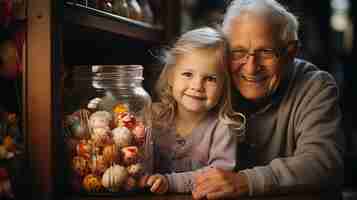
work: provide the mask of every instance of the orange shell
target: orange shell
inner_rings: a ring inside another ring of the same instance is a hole
[[[83,187],[86,191],[91,192],[98,192],[102,190],[103,188],[101,184],[100,178],[92,174],[88,174],[83,180]]]
[[[3,140],[3,144],[5,147],[7,151],[11,152],[15,152],[16,148],[15,142],[14,141],[12,137],[10,136],[5,136]]]

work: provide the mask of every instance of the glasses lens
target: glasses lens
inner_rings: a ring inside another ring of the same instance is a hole
[[[274,59],[276,56],[276,54],[274,50],[270,49],[265,49],[257,51],[256,52],[256,56],[257,56],[262,59]]]
[[[255,50],[253,54],[252,52],[251,54],[246,50],[238,50],[232,51],[232,59],[233,63],[241,64],[245,64],[247,61],[249,56],[254,56],[257,63],[262,64],[272,64],[276,61],[278,57],[276,52],[272,49],[263,49],[259,50]]]
[[[236,61],[238,61],[244,59],[248,54],[248,52],[244,50],[234,50],[236,51],[232,51],[232,59]]]

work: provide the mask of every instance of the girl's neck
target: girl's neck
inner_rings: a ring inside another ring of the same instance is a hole
[[[194,128],[198,126],[200,122],[204,119],[207,114],[207,112],[203,113],[197,113],[179,112],[176,117],[175,122],[176,134],[182,137],[185,137],[191,134]]]

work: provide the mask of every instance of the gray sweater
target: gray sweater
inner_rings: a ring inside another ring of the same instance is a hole
[[[343,165],[344,137],[341,127],[341,115],[338,102],[338,88],[332,76],[325,72],[319,70],[313,65],[305,61],[296,59],[289,73],[289,78],[282,83],[286,86],[279,89],[273,97],[273,103],[261,110],[249,116],[247,120],[247,142],[250,148],[244,153],[248,154],[240,158],[247,169],[240,170],[248,176],[249,188],[251,196],[300,190],[318,189],[323,187],[340,185],[343,181]]]
[[[193,129],[192,134],[184,138],[177,135],[174,126],[168,130],[160,129],[153,129],[154,153],[154,173],[160,173],[165,175],[169,182],[169,192],[187,193],[192,191],[194,183],[194,175],[210,167],[217,167],[229,170],[233,170],[236,163],[236,146],[237,142],[236,137],[227,126],[218,120],[216,112],[201,122],[199,126]]]

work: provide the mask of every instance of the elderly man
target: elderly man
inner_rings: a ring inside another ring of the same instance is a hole
[[[238,145],[241,154],[238,158],[238,172],[230,172],[219,169],[212,169],[196,177],[193,197],[197,199],[216,199],[229,197],[252,196],[306,190],[319,190],[327,187],[336,189],[343,181],[343,166],[344,136],[341,130],[341,116],[338,104],[338,88],[332,76],[320,70],[312,64],[295,58],[298,47],[298,22],[295,16],[274,0],[234,0],[228,9],[223,22],[223,30],[227,35],[232,48],[231,55],[232,62],[231,69],[232,78],[236,89],[235,106],[236,110],[244,112],[247,117],[246,142]],[[243,146],[248,146],[248,151],[243,151]]]

